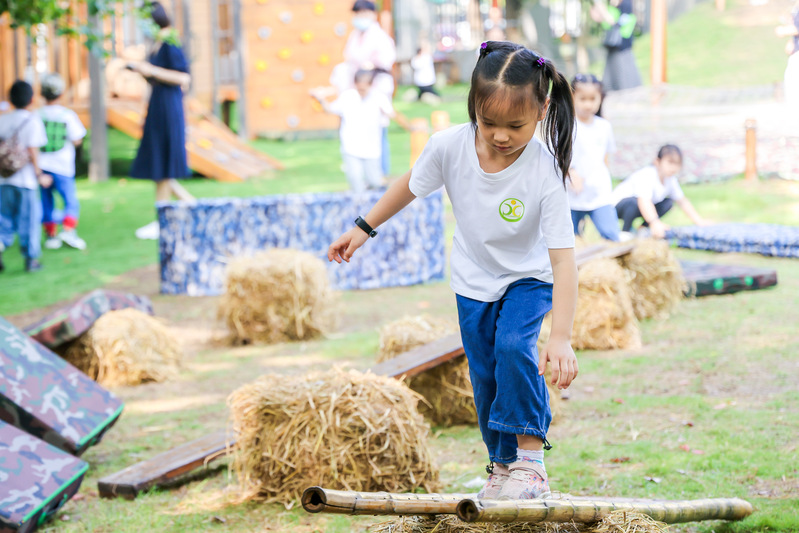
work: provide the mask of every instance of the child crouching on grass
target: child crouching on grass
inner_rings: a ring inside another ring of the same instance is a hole
[[[549,60],[522,46],[508,42],[491,41],[483,43],[472,78],[467,107],[471,122],[433,134],[413,168],[394,183],[371,210],[328,248],[329,261],[349,261],[355,251],[376,234],[375,229],[418,197],[424,197],[444,186],[451,200],[456,223],[451,259],[451,286],[456,294],[462,341],[468,359],[480,430],[488,451],[490,476],[477,497],[487,499],[528,499],[548,497],[550,490],[543,457],[551,418],[544,372],[549,361],[554,382],[562,389],[567,388],[579,371],[570,340],[577,295],[577,273],[574,254],[574,235],[564,178],[570,166],[575,116],[570,85]],[[536,345],[544,315],[551,310],[553,315],[551,338],[539,354]],[[545,143],[534,138],[535,129],[541,123]]]

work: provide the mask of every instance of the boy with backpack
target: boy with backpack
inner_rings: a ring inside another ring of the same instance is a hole
[[[20,80],[13,84],[9,93],[9,100],[14,108],[12,112],[0,116],[0,150],[0,273],[3,269],[2,252],[14,242],[15,234],[19,236],[21,250],[25,260],[25,267],[28,272],[33,272],[41,269],[39,258],[41,254],[41,205],[38,195],[38,185],[49,186],[52,178],[42,173],[38,165],[38,149],[48,143],[43,122],[39,116],[29,110],[32,103],[34,91],[30,84]]]
[[[47,136],[47,143],[41,150],[39,161],[40,168],[53,179],[50,187],[41,186],[41,197],[43,216],[42,222],[47,237],[44,244],[46,249],[58,249],[64,244],[82,251],[87,247],[85,241],[78,236],[76,229],[78,223],[79,209],[75,180],[75,166],[76,146],[80,145],[86,134],[86,130],[75,112],[58,103],[65,89],[65,82],[58,74],[54,73],[42,77],[41,92],[47,103],[39,111],[39,115],[43,120]],[[64,204],[63,219],[57,220],[54,216],[54,191],[61,196]],[[57,230],[59,220],[63,228],[62,232],[57,236]]]

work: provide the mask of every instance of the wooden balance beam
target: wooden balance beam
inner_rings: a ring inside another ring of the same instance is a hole
[[[524,522],[529,523],[552,522],[566,522],[595,523],[615,511],[638,512],[665,523],[676,523],[706,520],[741,520],[753,512],[752,505],[742,499],[661,500],[577,497],[565,495],[558,498],[542,500],[519,500],[513,501],[477,500],[473,495],[451,494],[397,494],[381,492],[368,493],[332,490],[319,487],[310,487],[304,491],[301,500],[303,508],[310,513],[327,513],[357,515],[432,515],[453,514],[467,522]]]
[[[121,497],[131,500],[136,498],[139,493],[150,488],[163,486],[173,482],[177,478],[197,468],[206,466],[211,462],[228,454],[235,444],[235,438],[222,431],[218,431],[135,464],[99,480],[98,485],[100,496],[106,498]]]

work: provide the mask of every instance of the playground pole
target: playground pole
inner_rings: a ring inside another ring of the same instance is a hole
[[[667,77],[666,61],[667,55],[667,37],[666,33],[667,21],[667,7],[666,0],[652,0],[651,7],[650,32],[651,34],[651,79],[652,85],[657,85],[667,82]]]
[[[90,115],[91,141],[89,171],[89,181],[94,182],[108,181],[110,170],[108,152],[108,138],[106,124],[106,96],[105,83],[104,60],[99,51],[92,50],[88,55],[90,83]],[[102,21],[97,15],[90,15],[89,24],[96,28],[101,27]]]

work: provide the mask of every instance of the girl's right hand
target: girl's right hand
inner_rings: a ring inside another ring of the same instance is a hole
[[[328,252],[328,259],[330,262],[335,261],[341,265],[342,260],[349,262],[355,251],[363,245],[369,238],[368,234],[358,227],[354,227],[345,233],[330,245]]]

